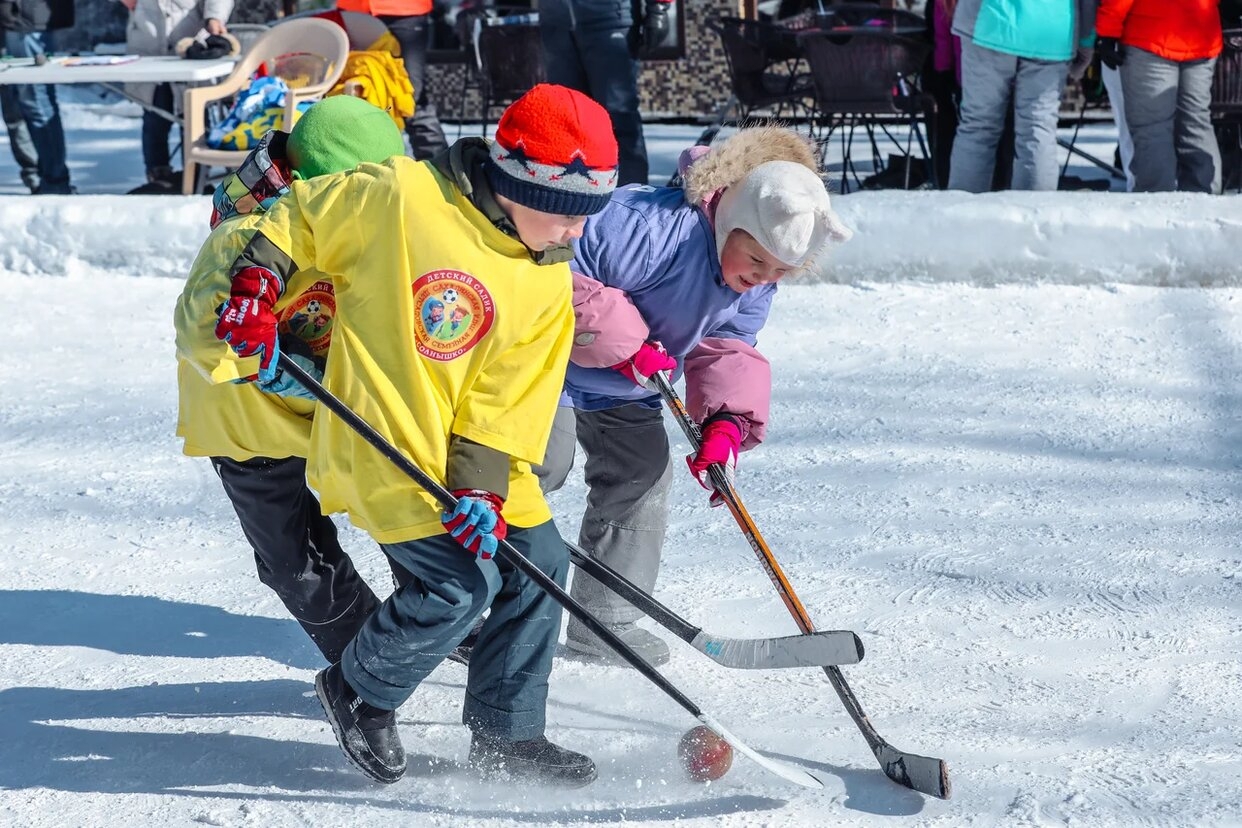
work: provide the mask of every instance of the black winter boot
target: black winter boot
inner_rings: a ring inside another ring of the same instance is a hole
[[[472,739],[468,762],[471,768],[485,776],[507,781],[529,782],[575,788],[587,785],[597,778],[596,766],[590,758],[582,754],[559,747],[543,737],[526,741],[508,742],[490,739],[475,733]]]
[[[397,730],[395,712],[377,709],[362,701],[344,679],[339,662],[318,673],[315,680],[316,693],[340,746],[348,759],[370,778],[383,783],[395,783],[405,774],[406,758]]]

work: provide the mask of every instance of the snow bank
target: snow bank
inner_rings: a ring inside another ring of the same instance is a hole
[[[889,191],[836,197],[833,203],[857,235],[804,281],[845,283],[913,281],[982,284],[1027,283],[1219,286],[1242,284],[1242,199],[1187,194],[1049,193],[1007,193],[972,195],[962,193]],[[153,274],[182,279],[206,235],[211,203],[204,197],[98,195],[69,197],[0,197],[0,273],[87,276],[96,273],[132,273],[132,262],[141,261]]]
[[[183,279],[209,231],[211,200],[203,196],[127,196],[82,195],[76,196],[0,196],[0,274],[11,273],[37,275],[85,277],[98,274],[133,275],[136,263],[141,263],[145,274]]]
[[[1162,286],[1221,286],[1242,284],[1242,198],[1193,194],[1052,193],[1001,193],[974,195],[957,192],[887,192],[856,193],[833,200],[844,221],[857,231],[855,238],[835,252],[808,281],[856,282],[877,281],[963,282],[976,284],[1025,283],[1093,284],[1110,283]]]

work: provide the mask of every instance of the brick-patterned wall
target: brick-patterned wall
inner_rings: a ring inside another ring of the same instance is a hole
[[[705,21],[724,14],[740,14],[741,0],[685,0],[685,57],[675,61],[646,62],[640,77],[641,108],[645,116],[696,119],[713,117],[730,95],[726,62],[717,35],[706,27]],[[476,90],[468,89],[463,102],[462,93],[466,64],[433,64],[428,71],[430,91],[442,118],[449,120],[464,118],[479,122],[480,101]],[[499,114],[492,113],[492,123]]]

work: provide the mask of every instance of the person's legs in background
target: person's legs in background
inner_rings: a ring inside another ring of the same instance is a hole
[[[1007,113],[1010,107],[1018,61],[1016,57],[978,46],[966,38],[962,39],[962,99],[960,119],[951,155],[949,189],[962,190],[974,193],[988,192],[992,184],[997,148],[1003,132]]]
[[[557,27],[542,27],[541,32],[546,75],[548,82],[570,87],[586,94],[601,104],[609,112],[619,149],[618,185],[649,182],[649,167],[642,125],[637,85],[639,65],[631,53],[627,28],[610,28],[572,31]]]
[[[427,54],[429,46],[431,15],[393,16],[385,15],[379,17],[387,26],[400,45],[402,54],[401,58],[414,90],[415,104],[414,115],[406,121],[406,131],[410,142],[412,156],[418,160],[425,160],[447,148],[448,143],[427,89],[426,76]]]
[[[1222,185],[1222,165],[1218,146],[1210,114],[1211,92],[1216,59],[1181,63],[1178,88],[1174,138],[1177,157],[1177,190],[1220,194]]]
[[[1013,104],[1014,114],[1015,158],[1012,186],[1014,190],[1043,191],[1056,191],[1060,170],[1058,162],[1057,127],[1061,97],[1066,81],[1069,63],[1019,59],[1015,80]]]
[[[174,178],[170,160],[169,139],[172,129],[172,122],[165,118],[149,110],[144,110],[142,118],[142,150],[148,183],[158,183],[167,182],[170,188],[179,188],[180,182],[179,174]],[[173,111],[173,94],[171,84],[163,83],[155,86],[151,105],[166,112]]]
[[[19,168],[21,179],[33,194],[38,188],[39,183],[38,156],[25,120],[22,115],[14,86],[10,85],[0,86],[0,108],[8,135],[11,150],[15,161]]]
[[[18,85],[13,87],[21,114],[26,123],[37,154],[40,181],[36,193],[65,194],[72,192],[66,160],[65,140],[54,85]],[[8,55],[15,57],[32,57],[49,53],[54,49],[54,32],[15,32],[9,31],[4,34]]]
[[[1131,169],[1134,148],[1125,116],[1125,104],[1120,71],[1101,64],[1101,76],[1118,133],[1118,153],[1122,170],[1125,174],[1128,192],[1134,191],[1134,179]]]
[[[640,64],[632,54],[627,29],[614,28],[600,31],[579,32],[579,41],[590,87],[588,94],[607,110],[611,118],[619,152],[618,186],[633,183],[647,185],[649,181],[649,166],[642,126],[637,83]]]
[[[1180,70],[1178,64],[1137,47],[1127,46],[1125,60],[1120,70],[1122,80],[1126,121],[1134,146],[1131,168],[1134,178],[1136,192],[1167,192],[1176,190],[1178,166],[1174,140]]]
[[[575,32],[561,27],[541,26],[540,32],[544,65],[547,82],[571,88],[584,94],[590,94],[588,78],[578,47]]]

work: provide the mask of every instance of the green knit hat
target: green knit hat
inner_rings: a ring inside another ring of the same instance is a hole
[[[393,119],[389,114],[363,99],[348,95],[337,95],[325,98],[309,107],[297,121],[287,141],[287,156],[295,178],[304,179],[351,169],[363,162],[380,163],[395,155],[402,155],[405,151],[404,140]]]

